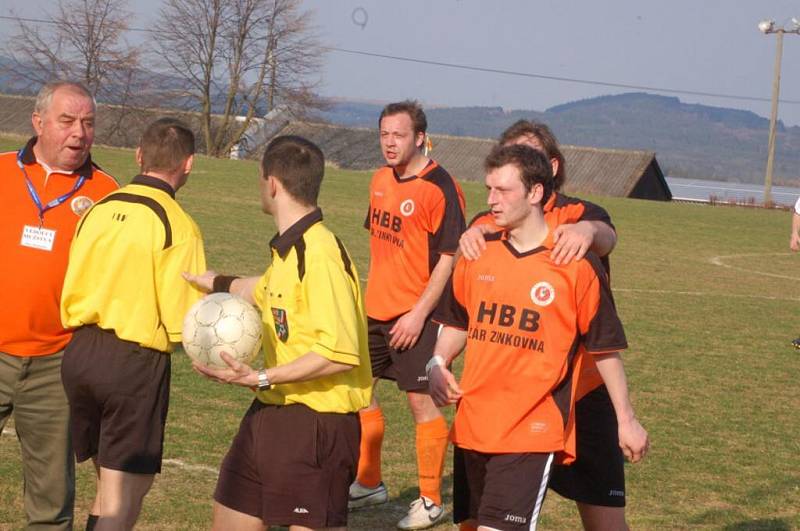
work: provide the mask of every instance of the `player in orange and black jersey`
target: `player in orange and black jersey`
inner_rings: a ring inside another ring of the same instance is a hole
[[[576,501],[585,529],[614,531],[628,528],[625,519],[625,498],[624,457],[618,443],[617,420],[607,391],[592,361],[589,357],[582,366],[581,377],[577,381],[576,430],[578,458],[568,467],[561,463],[554,468],[549,486],[561,495]],[[550,161],[554,175],[554,193],[544,206],[544,218],[554,236],[554,257],[556,263],[568,263],[572,260],[581,259],[588,249],[599,255],[606,272],[610,272],[609,255],[616,242],[616,233],[609,215],[602,207],[580,199],[563,195],[559,191],[566,178],[566,164],[555,137],[545,124],[520,120],[508,128],[498,140],[501,145],[524,144],[543,152]],[[498,230],[490,212],[483,212],[475,216],[461,239],[461,250],[467,259],[475,259],[483,250],[483,234]]]
[[[459,260],[433,319],[444,325],[428,367],[431,394],[437,404],[458,403],[452,434],[455,447],[454,490],[454,520],[467,530],[479,526],[497,529],[535,529],[556,451],[574,455],[570,437],[576,388],[573,379],[579,375],[582,352],[593,356],[609,392],[619,420],[620,445],[635,463],[647,452],[648,436],[634,416],[618,351],[627,347],[602,264],[592,252],[583,259],[555,265],[552,238],[542,207],[552,190],[552,169],[542,153],[522,144],[495,148],[486,160],[488,200],[496,224],[504,230],[487,240],[485,251],[477,261]],[[466,345],[464,370],[460,384],[447,367]]]
[[[421,152],[427,125],[425,114],[416,102],[406,101],[388,105],[383,111],[379,120],[381,149],[387,164],[374,173],[370,186],[370,199],[365,225],[370,235],[370,264],[366,294],[366,312],[368,317],[370,358],[375,384],[380,379],[394,380],[405,393],[416,425],[416,448],[420,497],[413,502],[407,515],[398,524],[399,529],[421,529],[432,526],[444,518],[440,489],[448,432],[446,421],[429,396],[425,368],[436,340],[438,326],[429,319],[452,270],[453,256],[458,247],[458,239],[465,229],[463,194],[459,185],[442,167]],[[357,480],[350,489],[350,507],[356,508],[385,502],[389,496],[381,479],[380,456],[385,423],[383,415],[373,392],[372,404],[360,414],[362,430],[361,451]]]

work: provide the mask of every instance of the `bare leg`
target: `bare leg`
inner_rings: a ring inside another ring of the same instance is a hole
[[[267,527],[260,518],[234,510],[215,501],[213,505],[213,518],[212,531],[226,531],[230,530],[245,531],[264,531]]]
[[[407,392],[407,396],[412,415],[417,424],[428,422],[442,416],[441,412],[435,405],[430,395],[416,392]]]
[[[95,528],[96,531],[105,531],[128,530],[133,529],[142,507],[143,499],[151,487],[154,479],[154,474],[136,474],[100,467],[100,480],[98,486],[100,506],[99,519]]]

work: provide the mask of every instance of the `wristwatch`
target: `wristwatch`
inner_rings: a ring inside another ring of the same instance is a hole
[[[257,374],[258,374],[258,380],[257,391],[264,391],[269,390],[272,386],[269,379],[267,375],[267,369],[260,369]]]

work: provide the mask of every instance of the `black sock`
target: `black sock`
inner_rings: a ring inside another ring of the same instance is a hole
[[[89,514],[87,519],[86,526],[86,531],[93,531],[94,528],[100,516],[92,514]]]

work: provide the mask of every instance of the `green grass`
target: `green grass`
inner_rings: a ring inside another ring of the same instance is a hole
[[[624,354],[634,404],[652,439],[652,450],[645,463],[627,467],[628,519],[633,529],[673,529],[780,530],[800,528],[800,397],[797,379],[800,356],[788,344],[800,331],[797,308],[800,301],[800,258],[788,253],[789,214],[778,211],[662,203],[612,198],[592,198],[609,209],[621,238],[612,258],[612,284],[631,348]],[[140,524],[141,529],[201,529],[209,526],[211,501],[218,466],[250,398],[249,393],[206,382],[192,373],[184,355],[175,355],[173,362],[172,400],[167,428],[165,457],[169,460],[146,501]],[[274,224],[259,211],[256,163],[198,159],[192,178],[178,196],[204,231],[209,266],[224,272],[256,274],[265,270]],[[386,382],[377,389],[389,422],[383,451],[385,478],[390,490],[390,503],[378,509],[351,514],[351,529],[392,529],[416,494],[413,426],[402,395]],[[327,224],[344,240],[364,277],[367,269],[368,240],[361,226],[366,206],[369,174],[328,169],[321,200]],[[0,530],[23,528],[19,450],[15,438],[6,434],[0,438]],[[581,527],[573,504],[551,493],[545,505],[541,529],[576,529]],[[93,152],[98,163],[126,183],[134,174],[133,154],[129,150],[98,148]],[[91,469],[80,465],[76,523],[81,527],[93,493]],[[470,216],[484,206],[483,185],[464,182]],[[23,138],[0,138],[0,150],[17,148]],[[450,504],[450,465],[445,470],[446,503]]]

